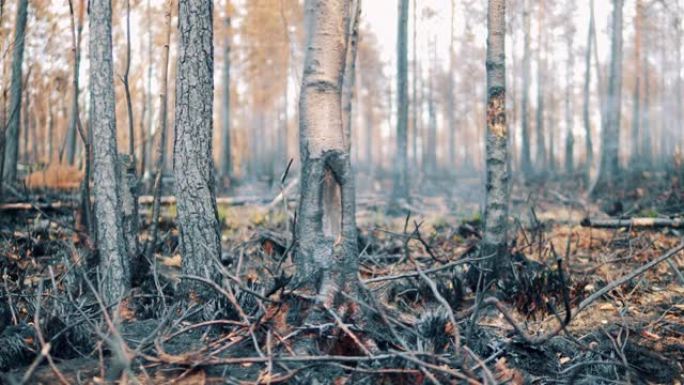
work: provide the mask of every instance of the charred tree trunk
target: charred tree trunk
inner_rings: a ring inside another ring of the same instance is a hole
[[[597,192],[613,186],[617,181],[620,175],[619,154],[619,136],[621,116],[622,60],[622,52],[623,40],[622,36],[623,24],[623,4],[624,0],[613,0],[613,27],[611,43],[611,57],[610,72],[608,88],[608,99],[606,105],[606,125],[602,132],[602,142],[601,161],[598,179],[593,191]]]
[[[180,42],[177,65],[175,116],[174,171],[176,195],[178,199],[177,216],[180,229],[180,241],[182,256],[182,274],[214,279],[217,269],[213,267],[219,260],[221,251],[218,214],[216,205],[214,169],[212,157],[213,105],[213,44],[212,3],[204,0],[179,0],[179,22]],[[212,293],[206,285],[193,281],[185,281],[183,290],[187,296],[192,297],[196,293],[200,299],[208,300]]]
[[[232,31],[231,18],[229,14],[225,20],[226,36],[224,43],[224,57],[222,81],[221,118],[221,139],[220,176],[224,185],[229,185],[233,174],[233,168],[231,142],[231,63]]]
[[[590,15],[589,28],[587,38],[585,56],[585,76],[583,90],[583,121],[585,133],[585,142],[586,162],[584,171],[585,181],[589,181],[590,172],[594,157],[590,110],[590,96],[591,74],[591,65],[592,49],[594,30],[594,17],[593,6],[594,0],[590,0]]]
[[[122,205],[119,188],[119,163],[117,157],[115,101],[113,77],[112,43],[111,26],[112,10],[110,0],[91,0],[90,5],[89,29],[90,75],[90,115],[93,138],[94,172],[94,190],[96,214],[97,241],[100,263],[101,294],[108,304],[114,303],[122,298],[130,285],[130,267],[126,252],[122,228]]]
[[[530,27],[530,6],[529,1],[525,1],[523,7],[524,48],[523,57],[523,75],[521,113],[522,146],[521,167],[525,177],[529,177],[533,172],[533,167],[531,158],[530,141],[529,103],[530,74],[531,74],[531,53],[530,42],[531,38]]]
[[[481,245],[481,257],[486,258],[481,265],[485,271],[485,281],[496,278],[501,272],[501,267],[506,266],[507,253],[507,238],[509,193],[509,165],[508,132],[506,119],[505,96],[506,91],[505,76],[505,0],[488,0],[488,28],[486,61],[487,77],[487,116],[486,151],[486,192],[485,196],[484,233]]]
[[[434,53],[436,45],[433,40],[433,57],[431,67],[429,71],[428,82],[428,98],[427,102],[428,108],[428,119],[427,136],[426,140],[427,144],[425,162],[424,168],[425,172],[428,176],[433,176],[436,174],[437,164],[437,153],[436,149],[437,145],[437,121],[433,80],[437,65],[436,60],[436,54]]]
[[[3,178],[8,183],[14,183],[17,175],[17,166],[19,147],[20,124],[22,96],[23,91],[22,86],[22,69],[25,40],[25,34],[28,10],[28,0],[20,0],[18,4],[14,39],[14,43],[12,65],[12,73],[10,91],[9,118],[7,124]]]
[[[408,109],[408,90],[407,86],[408,64],[408,55],[407,51],[408,43],[408,19],[409,7],[408,0],[399,0],[398,25],[397,48],[397,133],[396,139],[397,147],[395,166],[395,172],[392,199],[395,203],[399,201],[405,201],[409,200],[408,178],[407,139]]]
[[[298,241],[296,256],[297,271],[295,281],[313,291],[322,306],[329,308],[340,292],[356,287],[358,263],[357,237],[355,219],[355,198],[354,181],[349,154],[346,150],[342,123],[341,90],[344,72],[346,45],[344,22],[349,7],[341,0],[308,0],[306,9],[307,41],[299,108],[300,130],[300,154],[302,163],[298,221],[296,225],[296,234]]]

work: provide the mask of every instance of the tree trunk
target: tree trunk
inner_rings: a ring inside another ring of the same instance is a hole
[[[437,121],[434,92],[434,87],[433,80],[437,65],[436,54],[434,54],[428,78],[428,98],[427,102],[428,106],[428,124],[427,139],[426,158],[424,167],[425,173],[429,176],[433,176],[436,174],[437,164]],[[433,40],[433,53],[434,51],[435,43]]]
[[[300,154],[302,162],[299,213],[296,229],[298,244],[296,252],[297,273],[295,281],[315,292],[323,307],[329,307],[340,291],[357,281],[358,257],[355,217],[355,199],[354,180],[349,155],[345,147],[342,120],[341,89],[344,71],[346,44],[344,21],[348,9],[344,2],[335,0],[308,0],[306,9],[307,41],[300,100]]]
[[[619,163],[619,136],[621,116],[622,58],[622,49],[623,41],[622,37],[623,23],[623,0],[613,0],[614,11],[613,20],[613,28],[611,42],[611,57],[610,72],[608,88],[608,99],[606,105],[606,125],[602,132],[602,140],[601,163],[599,171],[599,176],[594,191],[600,191],[613,186],[619,177],[620,168]]]
[[[636,78],[632,97],[633,101],[632,110],[632,117],[630,159],[630,165],[633,170],[642,166],[641,162],[640,145],[641,105],[640,107],[641,97],[641,61],[641,34],[642,26],[643,4],[641,0],[636,0],[636,12],[634,18],[634,26],[635,30],[634,41],[634,56],[633,56]]]
[[[566,131],[565,146],[565,172],[571,175],[574,171],[574,110],[573,112],[574,86],[574,26],[570,25],[566,31],[567,45],[566,82],[565,105],[565,126]],[[572,23],[569,19],[566,23]]]
[[[112,9],[110,0],[90,0],[89,50],[91,63],[90,68],[90,115],[93,137],[94,173],[94,188],[96,215],[97,241],[100,263],[101,294],[107,303],[111,304],[121,299],[130,285],[130,270],[122,230],[122,203],[118,187],[119,167],[117,156],[115,99],[113,79],[112,41],[111,28]]]
[[[219,263],[221,249],[218,216],[216,205],[214,169],[212,156],[213,104],[213,44],[212,3],[202,0],[180,0],[178,20],[180,35],[177,64],[175,116],[174,165],[175,188],[178,200],[177,217],[180,229],[180,241],[182,256],[182,272],[186,275],[201,276],[212,280],[216,275],[215,263]],[[204,284],[192,281],[184,281],[183,291],[191,298],[193,293],[206,300],[212,297],[212,291]]]
[[[418,68],[417,45],[417,4],[418,0],[413,0],[412,5],[413,6],[412,13],[412,41],[412,63],[413,67],[412,86],[412,136],[411,140],[412,150],[412,161],[415,170],[420,162],[418,155],[418,139],[420,130],[419,129],[418,118],[420,114],[418,100],[418,81],[419,73]]]
[[[162,189],[162,180],[164,168],[166,161],[166,149],[168,125],[168,79],[170,42],[171,30],[171,17],[174,0],[167,0],[165,17],[164,20],[165,31],[161,62],[160,94],[159,119],[158,125],[159,137],[153,189],[153,202],[151,223],[149,232],[150,236],[144,251],[145,260],[151,260],[153,252],[156,247],[158,235],[158,229]]]
[[[77,141],[78,120],[80,119],[79,104],[79,88],[80,66],[80,48],[83,25],[84,8],[84,1],[82,0],[79,3],[78,16],[76,15],[73,4],[73,1],[69,1],[71,17],[72,41],[72,45],[74,52],[73,74],[72,83],[73,90],[71,111],[70,114],[69,127],[67,131],[65,147],[66,155],[66,161],[69,165],[73,165],[75,160],[76,147]],[[62,159],[61,152],[60,154],[60,161]]]
[[[448,169],[451,173],[455,170],[456,162],[456,145],[455,141],[456,133],[456,129],[455,112],[456,108],[455,101],[455,92],[454,77],[456,76],[455,63],[455,38],[454,34],[455,10],[456,9],[455,0],[451,0],[451,12],[449,56],[448,87],[448,106],[447,110],[448,126]]]
[[[12,74],[10,90],[11,94],[10,100],[9,119],[8,118],[5,146],[5,153],[4,170],[3,178],[8,183],[14,183],[17,175],[17,166],[19,146],[20,124],[22,96],[22,69],[25,40],[25,33],[28,10],[28,0],[20,0],[18,4],[14,41],[13,57],[12,62]]]
[[[488,0],[488,28],[486,60],[487,78],[487,102],[486,165],[486,192],[485,196],[484,231],[481,247],[481,257],[487,258],[483,264],[487,280],[496,278],[501,273],[501,267],[506,266],[507,250],[507,238],[509,194],[509,169],[508,132],[506,120],[505,95],[506,91],[505,78],[505,0]]]
[[[590,110],[590,96],[591,74],[591,67],[592,47],[594,31],[594,17],[593,6],[594,0],[590,0],[590,16],[585,55],[585,75],[583,93],[583,121],[585,133],[585,142],[586,162],[584,172],[586,181],[589,182],[589,176],[594,157]]]
[[[343,112],[343,127],[346,153],[349,153],[351,149],[352,125],[352,103],[354,96],[356,69],[356,62],[358,43],[358,33],[361,10],[361,0],[356,0],[351,2],[350,8],[352,9],[351,17],[346,28],[348,43],[345,59],[345,72],[343,82],[342,94]]]
[[[523,80],[522,91],[521,118],[522,130],[521,134],[522,148],[521,166],[524,176],[529,177],[533,172],[533,168],[531,159],[530,140],[529,105],[529,94],[531,66],[531,53],[530,42],[531,38],[530,27],[530,7],[529,0],[525,0],[523,7],[524,48],[523,57]]]
[[[396,140],[397,146],[395,165],[395,172],[392,199],[395,202],[409,200],[408,177],[407,142],[408,106],[408,95],[407,82],[408,60],[407,46],[408,38],[408,19],[409,7],[408,0],[399,0],[398,25],[397,48],[397,134]]]
[[[233,171],[231,144],[231,64],[232,32],[231,17],[228,15],[225,20],[226,36],[224,43],[224,60],[222,82],[221,117],[221,151],[220,164],[221,170],[220,175],[223,183],[229,186]],[[228,11],[228,4],[226,11]]]
[[[537,44],[537,99],[536,122],[536,164],[537,172],[541,174],[545,173],[547,167],[546,165],[547,159],[544,126],[544,90],[546,63],[543,51],[544,43],[543,29],[544,19],[544,0],[540,0],[539,5],[538,17]]]
[[[642,159],[643,167],[647,170],[651,168],[653,159],[652,136],[650,129],[650,74],[648,61],[645,58],[649,56],[647,52],[644,56],[644,61],[642,68],[643,74],[644,84],[643,107],[641,117],[642,120],[641,125],[643,135],[640,152],[642,155]]]
[[[677,69],[675,83],[675,109],[676,117],[674,121],[676,135],[673,139],[676,143],[678,149],[681,151],[683,145],[682,140],[684,137],[684,123],[682,122],[684,119],[684,108],[683,104],[684,92],[684,80],[681,74],[683,65],[682,58],[683,31],[682,20],[682,9],[678,0],[675,5],[676,12],[675,13],[675,68]]]

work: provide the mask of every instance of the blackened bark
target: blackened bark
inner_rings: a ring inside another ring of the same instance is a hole
[[[109,304],[114,303],[122,297],[130,286],[130,267],[126,252],[122,230],[122,204],[118,188],[119,180],[119,164],[117,156],[115,102],[113,73],[111,22],[112,12],[110,0],[91,0],[90,5],[89,29],[90,75],[90,117],[93,142],[94,165],[93,172],[98,253],[100,257],[100,289],[104,300]]]
[[[178,19],[180,38],[176,72],[175,134],[174,147],[174,171],[178,218],[182,259],[182,274],[214,278],[217,270],[214,266],[219,260],[221,250],[218,217],[215,195],[215,182],[212,155],[213,107],[213,48],[212,3],[204,0],[180,0]],[[212,293],[206,285],[191,281],[185,281],[183,289],[186,295],[196,294],[202,299],[209,299]]]
[[[408,18],[409,8],[408,0],[399,0],[397,51],[397,146],[395,168],[394,183],[392,201],[405,201],[409,199],[408,182],[407,136],[408,114],[408,89],[407,85],[408,67]]]
[[[509,165],[508,132],[506,119],[505,96],[506,89],[505,80],[505,0],[488,0],[488,29],[486,61],[487,79],[487,122],[486,145],[486,186],[484,222],[485,228],[481,246],[481,256],[486,258],[481,266],[485,269],[485,276],[489,279],[496,278],[502,267],[507,265],[507,238],[509,194]]]
[[[3,175],[4,180],[9,183],[14,183],[16,177],[19,146],[20,124],[22,96],[22,69],[25,40],[25,33],[28,10],[28,0],[20,0],[17,9],[17,13],[12,64],[12,74],[10,90],[11,94],[9,107],[9,120],[8,118],[5,146],[5,153]]]

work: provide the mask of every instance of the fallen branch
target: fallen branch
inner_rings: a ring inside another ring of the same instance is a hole
[[[684,220],[677,218],[673,219],[669,218],[626,218],[616,219],[612,218],[606,219],[596,219],[586,218],[581,221],[581,225],[584,227],[601,228],[620,228],[624,227],[633,228],[684,228]]]
[[[684,243],[681,244],[665,253],[661,256],[643,265],[624,276],[611,282],[582,301],[575,312],[575,315],[587,307],[592,303],[605,294],[638,276],[660,263],[667,260],[676,255],[684,249]]]

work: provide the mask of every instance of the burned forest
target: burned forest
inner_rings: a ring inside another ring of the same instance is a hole
[[[0,0],[0,384],[159,384],[310,385],[684,384],[684,0]]]

